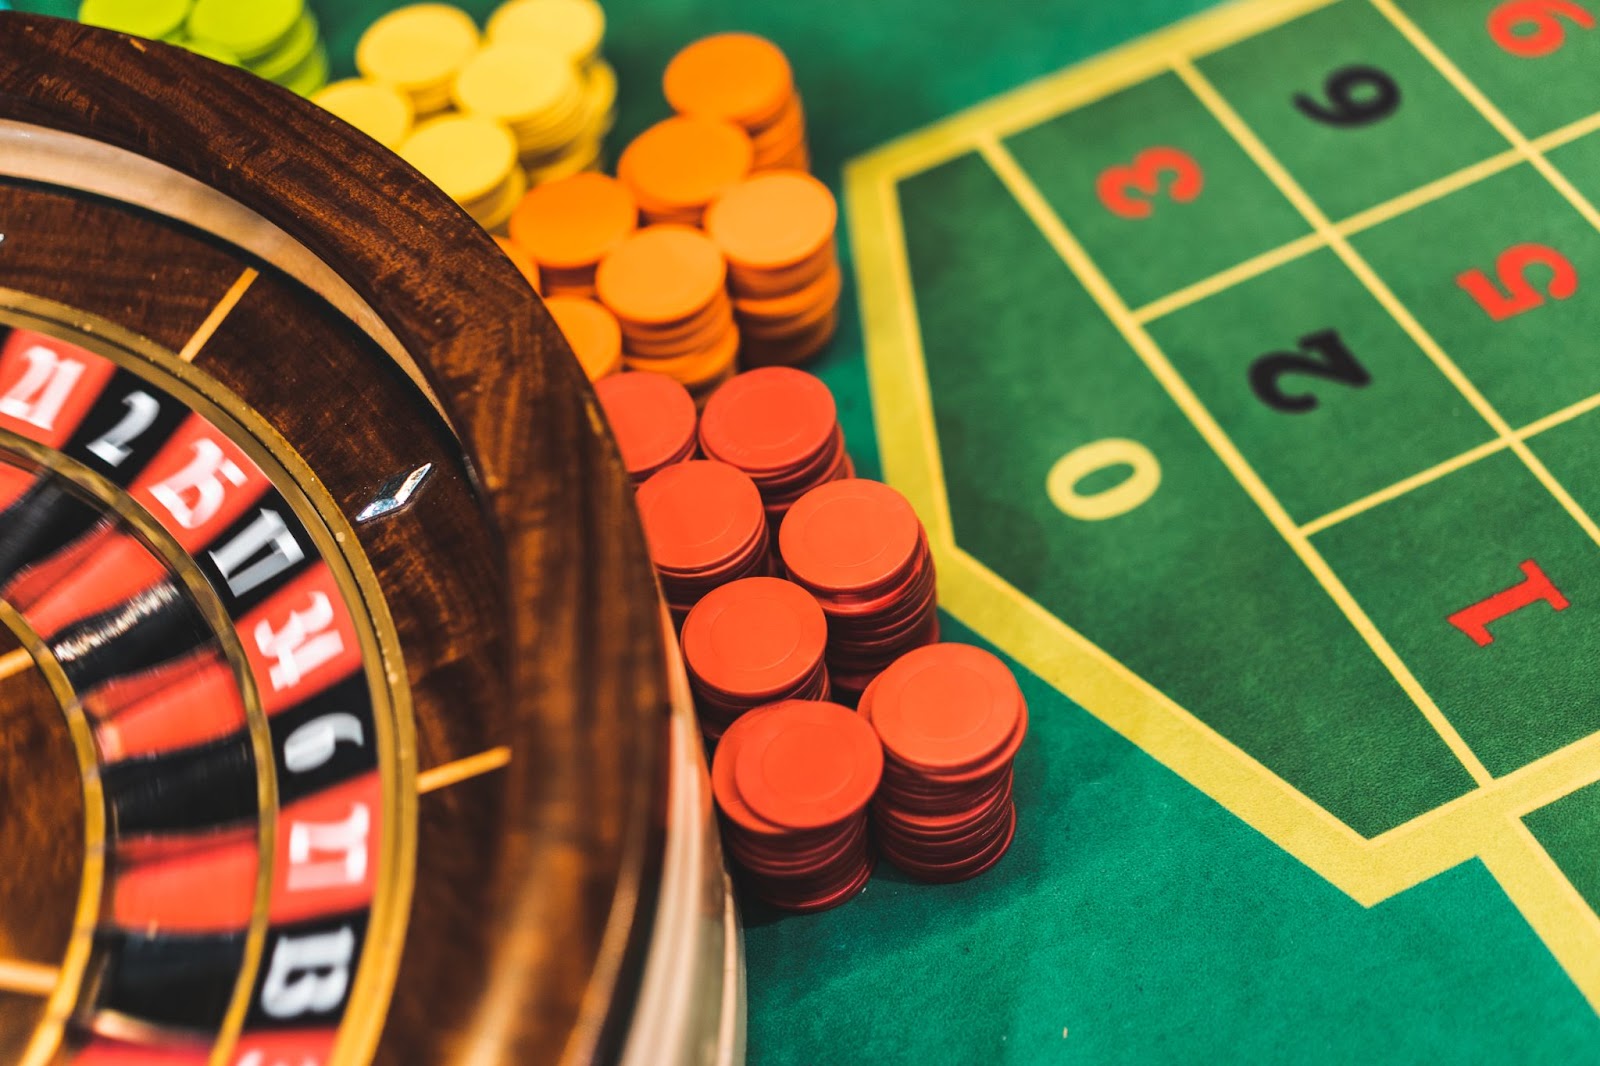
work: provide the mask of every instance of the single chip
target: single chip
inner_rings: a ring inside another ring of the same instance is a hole
[[[958,770],[991,760],[1014,736],[1022,712],[1023,698],[1012,672],[994,654],[972,646],[948,643],[920,647],[901,657],[884,672],[872,704],[872,724],[895,759],[918,768]]]
[[[754,700],[790,694],[817,671],[826,649],[827,623],[821,608],[809,593],[791,582],[772,577],[751,577],[730,583],[708,593],[692,610],[682,632],[683,654],[692,673],[709,686]]]
[[[212,40],[227,47],[248,63],[270,52],[289,36],[306,13],[304,0],[251,0],[247,4],[234,0],[196,0],[186,22],[187,31],[191,36]]]
[[[178,42],[179,46],[195,54],[226,65],[235,66],[242,65],[239,56],[230,49],[216,42],[198,38],[185,37]]]
[[[683,225],[650,226],[627,237],[601,261],[596,274],[596,287],[601,300],[626,323],[661,324],[691,317],[723,293],[727,267],[721,254],[706,235]]]
[[[663,78],[663,90],[670,105],[679,113],[725,119],[748,129],[764,125],[779,115],[795,91],[789,62],[778,47],[760,36],[744,33],[724,33],[704,38],[684,48],[669,63]]]
[[[693,399],[681,384],[666,375],[640,372],[614,375],[596,383],[596,393],[609,422],[629,473],[639,480],[672,463],[688,459],[694,452],[697,412]]]
[[[182,29],[189,14],[191,0],[83,0],[77,18],[82,23],[151,39],[165,38]]]
[[[311,98],[314,103],[391,149],[397,148],[404,140],[412,127],[413,115],[410,99],[390,85],[359,79],[348,79],[330,84]]]
[[[497,122],[478,115],[447,115],[429,120],[415,129],[400,146],[399,154],[459,203],[479,200],[500,189],[516,166],[516,146],[511,134]]]
[[[790,829],[816,829],[836,825],[862,812],[877,789],[883,771],[883,752],[873,728],[844,706],[818,701],[785,701],[753,724],[735,765],[735,779],[739,793],[757,816]]]
[[[553,49],[530,43],[492,43],[473,56],[456,76],[453,92],[455,103],[464,111],[474,112],[511,124],[542,121],[580,92],[577,72],[565,56]]]
[[[643,132],[623,151],[618,163],[618,178],[628,184],[647,213],[652,211],[703,210],[712,200],[749,175],[754,153],[748,136],[737,126],[718,119],[679,116],[663,120]]]
[[[792,368],[774,367],[744,372],[718,390],[707,403],[700,426],[700,443],[708,456],[731,464],[754,475],[802,469],[830,444],[838,428],[836,400],[825,384],[813,375]]]
[[[425,3],[400,8],[381,17],[364,32],[357,45],[355,57],[356,66],[364,76],[395,85],[410,93],[442,88],[448,94],[448,83],[479,48],[479,35],[475,22],[463,11],[447,4]]]
[[[319,45],[303,63],[278,82],[285,88],[303,97],[310,97],[326,86],[329,72],[329,63],[325,49]]]
[[[826,185],[809,175],[794,171],[774,171],[757,174],[725,191],[705,212],[705,229],[732,264],[751,270],[779,270],[796,265],[818,254],[833,238],[837,222],[837,203]]]
[[[664,467],[638,489],[638,507],[652,559],[660,570],[691,575],[714,570],[736,560],[764,535],[765,515],[757,488],[745,474],[726,464],[693,459]]]
[[[782,557],[791,574],[809,588],[839,593],[879,589],[903,574],[916,559],[922,529],[913,509],[901,494],[883,483],[861,479],[848,479],[821,485],[798,500],[784,519],[779,536]]]
[[[510,237],[543,267],[565,271],[591,269],[637,230],[638,208],[631,192],[621,183],[602,174],[582,173],[538,186],[528,193],[517,207],[510,222]]]
[[[490,18],[486,29],[490,42],[535,43],[558,51],[574,63],[586,64],[596,56],[602,44],[606,25],[603,9],[595,0],[513,0],[500,6]]]
[[[544,303],[590,380],[597,381],[620,370],[622,366],[622,340],[620,328],[614,316],[596,301],[572,297],[552,296]]]
[[[745,740],[754,726],[765,716],[774,712],[778,705],[753,709],[731,725],[721,739],[712,762],[711,772],[713,792],[719,808],[740,829],[747,833],[769,836],[781,836],[785,831],[780,827],[755,814],[740,795],[735,778],[735,767]]]

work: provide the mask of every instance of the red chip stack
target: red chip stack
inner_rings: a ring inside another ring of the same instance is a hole
[[[744,577],[770,574],[771,560],[768,526],[759,493],[747,475],[726,464],[701,459],[666,466],[638,488],[637,499],[641,521],[666,602],[676,622],[682,623],[691,609],[711,590]]]
[[[794,583],[771,577],[750,577],[726,584],[706,594],[690,612],[682,630],[682,649],[704,734],[717,741],[734,721],[753,707],[789,699],[826,700],[832,694],[824,661],[828,624],[812,595]]]
[[[883,782],[871,809],[875,835],[882,854],[907,874],[924,881],[953,882],[976,876],[996,864],[1012,842],[1016,826],[1012,764],[1027,731],[1027,708],[1019,686],[1003,662],[984,650],[960,644],[934,644],[907,653],[879,676],[862,697],[859,714],[873,726],[883,745],[885,761]]]
[[[781,526],[779,538],[781,557],[790,578],[813,593],[829,620],[828,668],[836,693],[859,695],[879,672],[908,651],[938,640],[935,568],[924,529],[907,500],[889,486],[860,478],[829,482],[807,493],[790,509]]]
[[[693,458],[696,450],[697,413],[695,402],[685,387],[668,376],[649,372],[631,372],[608,376],[595,383],[596,393],[617,440],[624,464],[636,485],[641,484],[663,468]]]
[[[749,475],[759,488],[770,519],[776,529],[795,501],[818,485],[854,476],[832,394],[818,378],[788,367],[768,367],[740,373],[713,393],[702,414],[699,431],[700,446],[707,457],[734,465]]]
[[[790,700],[762,707],[745,714],[730,726],[717,748],[712,767],[713,790],[725,820],[724,840],[752,893],[774,906],[793,911],[819,911],[843,903],[866,887],[874,862],[867,830],[867,809],[884,770],[883,752],[871,724],[842,706],[825,702]]]

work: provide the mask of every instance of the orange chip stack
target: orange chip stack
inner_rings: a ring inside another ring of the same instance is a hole
[[[553,296],[546,300],[546,307],[564,336],[590,381],[596,381],[620,371],[623,366],[620,328],[614,316],[596,301],[570,296]]]
[[[761,492],[770,522],[776,530],[793,503],[818,485],[855,476],[832,394],[821,380],[806,372],[786,367],[767,367],[740,374],[716,391],[705,406],[699,429],[700,446],[706,457],[734,465],[749,475]]]
[[[787,58],[771,41],[748,33],[724,33],[705,38],[682,49],[668,65],[662,83],[668,103],[680,114],[722,119],[743,127],[753,143],[755,169],[809,169],[810,161],[803,108]]]
[[[700,226],[706,207],[726,190],[749,175],[754,155],[750,140],[739,127],[718,119],[678,116],[664,120],[641,133],[623,152],[618,163],[618,177],[633,193],[647,222]]]
[[[509,258],[536,293],[543,293],[542,283],[537,265],[528,254],[506,237],[491,235],[493,239],[505,255]]]
[[[533,188],[522,198],[511,215],[509,230],[511,242],[524,251],[538,266],[545,296],[594,297],[596,269],[603,258],[636,231],[639,211],[631,192],[619,181],[598,173],[581,173]]]
[[[631,235],[605,256],[596,272],[595,285],[600,299],[618,319],[623,332],[625,364],[631,369],[656,371],[674,378],[698,395],[704,396],[734,375],[740,343],[726,286],[726,264],[716,245],[700,231],[681,225],[648,226]]]
[[[617,441],[625,467],[637,486],[664,468],[693,458],[696,450],[697,411],[693,399],[681,384],[665,376],[646,372],[630,372],[607,377],[596,383],[596,393]]]
[[[827,635],[827,621],[815,598],[796,584],[778,578],[757,576],[734,581],[710,592],[690,611],[682,632],[682,649],[703,733],[716,741],[734,721],[754,707],[786,699],[828,699],[831,692],[824,660]]]
[[[795,365],[813,358],[828,343],[837,328],[842,282],[835,239],[838,211],[834,196],[821,181],[797,171],[775,171],[756,175],[728,189],[705,213],[705,229],[727,259],[729,282],[747,366]]]
[[[637,499],[640,516],[665,599],[675,621],[681,624],[691,609],[711,590],[741,578],[771,574],[772,564],[768,527],[758,491],[747,476],[729,465],[701,459],[666,466],[638,488]]]

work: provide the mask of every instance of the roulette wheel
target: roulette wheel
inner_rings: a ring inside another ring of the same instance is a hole
[[[52,20],[0,13],[0,856],[0,1060],[10,1062],[275,1064],[726,1061],[739,1056],[739,952],[691,719],[625,474],[580,370],[531,290],[480,229],[400,160],[288,93],[174,48]]]

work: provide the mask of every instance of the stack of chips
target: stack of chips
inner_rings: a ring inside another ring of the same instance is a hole
[[[259,76],[307,97],[326,85],[329,64],[316,19],[303,0],[253,0],[247,4],[234,0],[84,0],[79,9],[79,21],[179,45],[218,61],[243,66]]]
[[[545,301],[545,305],[591,382],[618,373],[623,367],[620,328],[614,316],[595,301],[569,296],[553,296]]]
[[[735,720],[756,706],[789,699],[827,700],[831,693],[824,660],[827,635],[826,619],[813,597],[797,585],[774,577],[751,577],[729,583],[708,593],[689,613],[681,637],[684,660],[695,697],[701,727],[707,738],[716,741]]]
[[[838,205],[828,187],[810,176],[796,171],[775,171],[754,176],[728,189],[705,213],[705,229],[727,259],[729,283],[743,344],[745,366],[794,365],[815,357],[836,331],[842,282],[835,241]]]
[[[779,540],[782,560],[790,578],[814,594],[829,620],[828,668],[836,693],[858,696],[878,673],[908,651],[938,640],[935,568],[926,535],[909,502],[891,487],[862,478],[829,482],[807,493],[790,509],[781,526]]]
[[[618,164],[618,178],[631,188],[647,223],[675,223],[698,228],[708,205],[725,191],[749,175],[753,156],[750,140],[739,127],[717,119],[679,116],[664,120],[643,132],[623,151]]]
[[[564,56],[551,48],[529,43],[491,43],[469,60],[456,79],[453,99],[461,111],[490,117],[505,124],[516,140],[519,162],[531,184],[572,175],[595,165],[598,157],[598,140],[591,147],[582,136],[587,118],[587,105],[579,72]],[[584,142],[579,154],[572,154],[575,143]]]
[[[911,652],[894,663],[872,683],[860,702],[860,716],[872,725],[882,742],[885,762],[882,785],[871,808],[875,836],[884,855],[905,873],[925,881],[952,882],[975,876],[996,864],[1009,846],[1016,828],[1012,764],[1027,731],[1027,709],[1020,688],[1003,662],[984,650],[959,644],[934,644]]]
[[[391,150],[397,150],[412,130],[414,118],[410,98],[393,86],[362,79],[346,79],[329,85],[312,96],[312,102],[364,133]]]
[[[354,58],[358,69],[365,78],[394,86],[409,97],[414,115],[421,120],[449,108],[456,76],[479,50],[480,36],[471,17],[459,9],[443,3],[424,3],[402,7],[378,19],[361,35]]]
[[[466,210],[481,225],[492,232],[505,228],[526,189],[524,174],[517,164],[515,142],[504,126],[480,115],[450,113],[431,118],[418,125],[399,147],[399,154]]]
[[[818,485],[855,476],[831,391],[815,376],[788,367],[770,367],[741,373],[715,391],[705,406],[699,429],[700,448],[706,457],[738,467],[751,477],[760,491],[773,529],[777,529],[793,503]]]
[[[532,189],[514,209],[509,228],[511,241],[537,262],[545,295],[596,296],[595,277],[600,261],[637,230],[638,209],[630,191],[618,181],[600,174],[579,174]]]
[[[561,89],[564,97],[575,91],[579,106],[574,115],[567,115],[559,122],[545,121],[536,136],[531,128],[527,140],[518,134],[531,186],[599,166],[605,136],[615,123],[617,90],[616,71],[599,56],[605,32],[605,16],[597,0],[513,0],[497,9],[488,22],[487,35],[492,47],[534,48],[544,55],[558,56],[563,81],[571,83]]]
[[[787,59],[777,47],[763,38],[743,33],[727,33],[707,37],[681,50],[668,65],[662,83],[668,103],[681,114],[722,119],[744,128],[753,143],[755,169],[809,169],[804,112]]]
[[[715,244],[698,230],[676,225],[647,226],[626,238],[603,259],[596,273],[596,289],[600,299],[619,319],[624,337],[624,360],[629,369],[663,372],[686,385],[692,393],[704,396],[735,374],[739,340],[725,283],[727,267]]]
[[[697,413],[693,399],[681,384],[663,375],[639,372],[608,376],[596,383],[596,394],[617,441],[625,467],[636,485],[641,485],[663,468],[690,460],[695,456]]]
[[[711,590],[740,578],[770,574],[772,566],[768,529],[758,490],[745,474],[725,464],[702,460],[693,460],[666,466],[638,487],[637,499],[641,520],[665,600],[676,622],[682,623],[691,609]]]
[[[773,906],[800,912],[823,910],[847,901],[862,890],[870,878],[874,861],[867,830],[867,808],[884,772],[884,754],[870,723],[834,703],[793,700],[764,706],[742,716],[729,727],[717,747],[712,766],[713,793],[724,816],[724,844],[742,871],[746,888]]]

